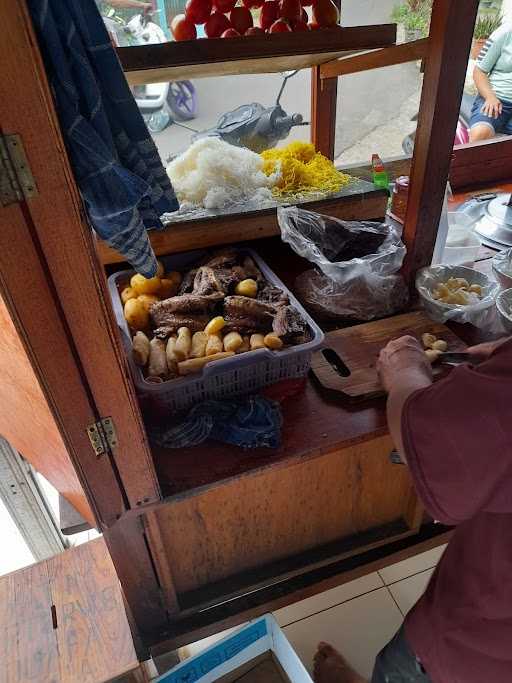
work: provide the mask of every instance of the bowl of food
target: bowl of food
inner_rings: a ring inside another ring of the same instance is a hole
[[[501,292],[498,296],[496,302],[496,306],[500,320],[507,333],[512,333],[512,287]]]
[[[438,265],[420,269],[416,279],[416,287],[425,310],[433,320],[444,322],[450,320],[463,323],[471,323],[478,326],[486,323],[489,315],[494,309],[496,297],[499,290],[498,284],[490,277],[472,268],[461,266]]]
[[[492,268],[494,276],[499,283],[502,289],[507,289],[512,288],[512,249],[509,249],[497,254],[492,261]]]

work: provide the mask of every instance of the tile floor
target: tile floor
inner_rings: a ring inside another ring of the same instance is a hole
[[[444,550],[445,545],[396,564],[278,611],[274,615],[305,666],[311,671],[312,658],[317,644],[321,639],[329,642],[343,652],[353,666],[364,676],[370,677],[375,656],[397,631],[407,613],[422,594],[432,573]],[[193,656],[230,632],[226,632],[183,648],[181,656]]]

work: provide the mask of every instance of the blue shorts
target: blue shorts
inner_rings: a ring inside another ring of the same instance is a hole
[[[512,102],[500,99],[503,106],[502,111],[498,118],[493,118],[485,115],[481,110],[485,102],[484,98],[478,95],[475,100],[472,108],[470,122],[470,129],[479,124],[488,125],[496,134],[500,133],[504,133],[508,135],[512,135]]]

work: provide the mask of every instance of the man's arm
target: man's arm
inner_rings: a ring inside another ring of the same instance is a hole
[[[482,113],[489,117],[496,118],[502,113],[503,106],[501,102],[497,97],[491,85],[488,74],[483,71],[477,66],[475,66],[473,74],[475,86],[476,86],[480,95],[484,98],[485,102],[481,109]]]
[[[418,390],[426,388],[432,384],[432,369],[423,349],[417,340],[410,335],[391,342],[381,351],[377,367],[382,384],[388,394],[387,411],[388,426],[395,445],[403,461],[406,462],[406,455],[403,443],[402,432],[402,416],[405,405],[410,396]]]

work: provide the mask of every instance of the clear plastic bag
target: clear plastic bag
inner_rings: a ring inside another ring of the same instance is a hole
[[[421,269],[418,273],[416,280],[416,286],[424,307],[431,318],[439,322],[453,321],[460,323],[470,323],[477,327],[492,332],[499,329],[495,304],[495,300],[499,290],[499,285],[484,274],[470,268],[462,266],[454,266],[438,265]],[[470,285],[477,284],[482,287],[482,299],[477,303],[465,305],[447,304],[433,298],[432,293],[438,284],[447,282],[451,278],[464,278]]]
[[[363,276],[350,278],[344,283],[337,282],[315,269],[310,269],[298,276],[295,282],[295,293],[305,306],[320,320],[345,320],[369,321],[374,319],[391,315],[404,309],[408,303],[409,295],[407,287],[402,277],[398,275],[391,275],[381,276],[370,273]]]
[[[307,271],[298,277],[295,284],[298,297],[319,319],[330,320],[341,319],[365,321],[394,314],[404,308],[408,301],[408,292],[404,281],[397,273],[402,264],[406,250],[395,227],[375,222],[345,221],[294,207],[279,207],[278,216],[282,239],[290,245],[295,252],[315,265],[321,272],[315,269]]]

